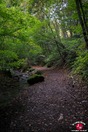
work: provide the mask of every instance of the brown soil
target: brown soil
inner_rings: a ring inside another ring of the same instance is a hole
[[[72,126],[72,124],[78,121],[82,121],[86,123],[85,128],[83,129],[87,129],[88,123],[88,94],[87,87],[85,86],[81,87],[80,88],[78,84],[74,84],[74,87],[71,78],[69,78],[69,73],[67,70],[63,69],[49,69],[38,67],[33,67],[35,68],[43,71],[45,77],[45,81],[40,83],[35,84],[31,86],[25,85],[25,87],[20,93],[18,97],[14,99],[13,103],[12,103],[7,107],[5,109],[1,109],[0,112],[1,116],[0,121],[1,128],[0,132],[69,132],[73,129],[75,129],[75,126]]]

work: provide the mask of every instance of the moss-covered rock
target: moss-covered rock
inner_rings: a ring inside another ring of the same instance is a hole
[[[44,81],[44,76],[42,75],[35,74],[31,76],[27,81],[30,85],[32,85],[36,83]]]

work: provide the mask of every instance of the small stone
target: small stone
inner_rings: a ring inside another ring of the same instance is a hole
[[[49,123],[49,125],[52,125],[52,123]]]
[[[28,125],[31,126],[31,124]]]
[[[45,126],[48,126],[48,124],[45,124]]]
[[[61,113],[59,118],[58,121],[62,120],[63,118],[63,114]]]
[[[83,100],[82,103],[87,103],[87,100]]]

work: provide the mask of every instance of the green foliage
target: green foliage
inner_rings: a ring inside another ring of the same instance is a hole
[[[88,80],[88,51],[83,51],[85,52],[79,53],[81,54],[77,57],[75,62],[74,63],[73,68],[74,74],[78,74],[82,76],[82,78],[86,80],[87,82]]]
[[[45,64],[48,66],[58,66],[65,64],[71,68],[72,68],[74,74],[78,74],[82,76],[83,79],[88,80],[88,50],[86,51],[85,52],[85,47],[82,30],[82,26],[78,17],[77,9],[76,4],[76,0],[0,0],[0,70],[7,71],[5,70],[10,71],[10,69],[17,69],[22,68],[24,72],[25,71],[27,70],[31,71],[34,69],[29,69],[30,65],[34,65]],[[11,88],[11,93],[9,88],[6,92],[5,88],[8,84],[8,89],[9,87],[9,82],[10,81],[6,82],[6,86],[1,87],[3,86],[5,82],[4,83],[3,80],[7,81],[7,78],[3,77],[5,78],[0,78],[0,82],[3,82],[3,84],[1,84],[0,90],[2,90],[2,95],[1,95],[3,102],[5,102],[11,94],[14,95],[15,91],[14,92],[13,87],[14,81]],[[83,0],[85,1],[82,1],[84,13],[83,15],[82,13],[82,9],[80,14],[78,15],[80,16],[82,15],[82,19],[84,19],[84,15],[87,22],[88,18],[88,0]],[[44,77],[39,75],[34,74],[28,81],[31,84],[33,84],[40,81],[44,81]],[[88,33],[86,26],[88,23],[82,22],[85,23],[86,32]],[[17,83],[17,85],[15,88],[19,87]],[[2,96],[6,94],[7,96]],[[88,35],[85,36],[88,38]],[[38,74],[40,74],[39,71]]]
[[[27,11],[26,13],[19,10],[21,9],[14,7],[7,8],[5,4],[0,4],[0,69],[13,68],[11,67],[16,68],[17,66],[17,68],[21,66],[26,58],[30,58],[31,59],[36,56],[43,51],[41,49],[35,41],[34,39],[34,35],[38,29],[41,25],[41,22],[36,18],[28,14],[28,12]]]
[[[0,50],[0,69],[3,70],[9,69],[12,68],[20,68],[25,64],[25,60],[23,59],[18,59],[18,57],[16,53],[12,51],[6,50]]]
[[[62,61],[71,66],[74,65],[74,61],[76,62],[77,60],[75,61],[76,57],[80,59],[79,56],[79,51],[82,50],[82,47],[79,47],[80,44],[85,42],[82,42],[82,32],[81,26],[79,21],[76,9],[76,5],[74,0],[70,1],[52,0],[47,1],[45,0],[37,0],[39,1],[31,0],[18,0],[20,1],[14,0],[15,1],[9,0],[3,0],[5,1],[1,1],[0,6],[0,69],[7,68],[20,68],[25,63],[25,59],[29,61],[31,65],[32,64],[43,64],[39,62],[41,61],[44,62],[44,60],[47,65],[53,66],[51,65],[58,65],[62,64]],[[86,0],[83,3],[85,11],[87,10]],[[42,55],[46,57],[41,59],[40,58],[41,54]],[[81,38],[76,38],[77,36],[78,34]],[[87,19],[87,14],[86,17]]]
[[[18,69],[24,68],[23,67],[25,64],[25,59],[19,59],[18,61],[14,61],[11,63],[9,63],[9,67],[11,68]]]
[[[19,59],[18,58],[18,57],[15,52],[14,52],[7,50],[0,50],[0,59],[2,60],[6,60],[6,62],[11,62],[11,61]]]
[[[0,50],[0,69],[6,69],[10,68],[10,64],[19,59],[18,58],[18,57],[16,53],[12,51],[6,50]]]
[[[60,56],[57,51],[57,49],[54,49],[51,53],[51,55],[50,53],[46,59],[45,58],[45,62],[47,66],[48,67],[52,67],[53,65],[56,66],[61,65],[61,60]]]
[[[83,42],[82,41],[81,39],[69,38],[67,39],[62,39],[62,42],[65,44],[67,53],[66,60],[66,65],[69,66],[70,66],[70,69],[74,63],[75,60],[78,55],[77,53],[79,48],[78,49],[79,45]]]

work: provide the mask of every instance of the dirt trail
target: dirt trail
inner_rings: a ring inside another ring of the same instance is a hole
[[[53,69],[49,69],[38,67],[35,68],[44,72],[45,80],[44,82],[38,83],[34,85],[30,86],[26,86],[24,90],[20,93],[19,97],[15,99],[14,103],[15,104],[11,106],[10,111],[11,111],[7,118],[9,121],[9,116],[11,116],[10,119],[10,127],[11,128],[7,127],[7,131],[12,132],[69,132],[73,129],[75,129],[75,126],[72,126],[72,124],[78,121],[82,121],[86,123],[85,128],[83,129],[87,129],[88,123],[88,109],[87,111],[88,105],[88,92],[85,90],[81,92],[79,88],[75,85],[76,86],[72,87],[72,80],[70,79],[69,78],[67,70],[63,69],[58,70],[60,69],[55,70]]]

